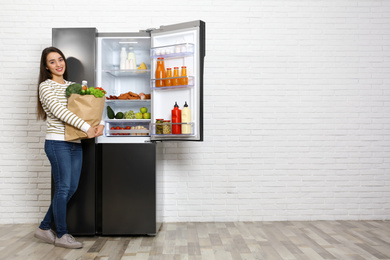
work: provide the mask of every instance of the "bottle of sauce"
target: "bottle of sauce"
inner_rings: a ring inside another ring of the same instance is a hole
[[[191,125],[189,124],[184,124],[186,123],[190,123],[191,121],[191,111],[188,107],[188,105],[186,101],[183,108],[181,111],[181,117],[182,129],[181,133],[184,134],[191,134]]]
[[[172,111],[171,117],[172,127],[172,134],[181,134],[181,109],[180,111],[178,104],[177,106],[177,102],[175,102],[174,108]]]
[[[178,79],[179,75],[179,67],[174,67],[173,77],[175,77],[172,80],[172,86],[176,86],[180,85],[179,78]]]
[[[164,87],[165,85],[165,80],[156,80],[159,79],[165,78],[166,71],[165,70],[164,62],[164,58],[161,57],[157,59],[157,64],[156,71],[155,75],[156,81],[155,83],[156,87]]]
[[[180,78],[180,85],[188,85],[187,70],[186,66],[182,66],[181,69],[181,76],[184,78]]]
[[[166,77],[167,79],[165,81],[165,86],[172,86],[172,68],[167,68],[166,73]]]

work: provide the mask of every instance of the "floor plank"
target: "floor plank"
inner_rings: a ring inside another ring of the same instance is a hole
[[[212,260],[252,260],[266,259],[273,260],[320,260],[324,259],[365,260],[371,259],[390,260],[390,221],[282,221],[280,222],[235,222],[165,223],[158,234],[153,237],[148,236],[120,237],[76,237],[85,244],[82,249],[64,249],[40,241],[33,237],[36,225],[26,224],[0,225],[0,260],[18,259],[29,260],[77,259],[86,260],[128,260],[132,259],[141,260],[165,260],[195,260],[199,259]]]

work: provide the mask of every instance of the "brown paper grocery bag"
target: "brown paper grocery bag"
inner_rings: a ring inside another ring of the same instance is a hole
[[[67,106],[69,110],[88,123],[92,126],[96,126],[101,122],[105,101],[105,97],[99,98],[94,97],[96,96],[91,95],[87,95],[71,94],[68,100],[68,104]],[[81,139],[85,139],[87,136],[87,134],[69,124],[65,124],[65,141],[71,141]]]

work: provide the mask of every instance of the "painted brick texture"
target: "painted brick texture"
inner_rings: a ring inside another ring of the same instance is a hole
[[[41,50],[51,44],[51,28],[56,27],[95,27],[101,32],[135,32],[142,29],[200,19],[206,22],[207,38],[205,68],[205,141],[200,143],[164,143],[162,147],[164,162],[158,189],[162,194],[163,221],[234,221],[378,219],[390,219],[390,2],[385,0],[368,0],[292,1],[288,0],[200,1],[131,1],[73,0],[64,2],[21,0],[12,2],[1,1],[0,7],[0,223],[38,223],[42,218],[50,202],[50,166],[43,149],[46,124],[35,120],[36,108],[37,80]]]

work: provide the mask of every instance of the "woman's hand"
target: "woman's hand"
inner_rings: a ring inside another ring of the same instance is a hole
[[[95,127],[94,126],[95,136],[96,137],[103,135],[104,125],[99,125]]]
[[[87,137],[88,139],[96,137],[95,136],[95,131],[93,127],[90,127],[87,132]]]

